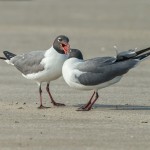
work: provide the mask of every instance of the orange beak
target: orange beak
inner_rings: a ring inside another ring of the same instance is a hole
[[[70,45],[67,43],[63,43],[65,42],[61,43],[61,45],[66,55],[70,50]]]

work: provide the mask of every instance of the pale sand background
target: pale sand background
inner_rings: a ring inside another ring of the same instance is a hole
[[[38,110],[39,100],[38,89],[36,84],[23,78],[17,70],[1,61],[0,64],[0,149],[5,150],[35,150],[43,150],[47,149],[56,150],[140,150],[149,150],[150,144],[150,59],[142,63],[136,68],[129,72],[118,84],[99,91],[100,97],[93,110],[89,112],[76,112],[77,107],[87,102],[92,92],[85,92],[73,90],[67,86],[62,78],[56,81],[51,83],[51,89],[55,99],[68,105],[62,108],[52,108],[45,110]],[[70,39],[70,43],[72,47],[81,49],[84,53],[85,59],[98,56],[115,55],[114,45],[117,45],[120,51],[136,47],[141,48],[145,48],[150,46],[150,0],[128,0],[124,1],[116,0],[62,0],[30,0],[24,1],[2,0],[0,4],[0,56],[3,50],[9,50],[15,53],[19,54],[33,50],[49,49],[55,37],[60,34],[66,34]],[[47,106],[51,105],[43,84],[43,88],[44,92],[43,97]]]

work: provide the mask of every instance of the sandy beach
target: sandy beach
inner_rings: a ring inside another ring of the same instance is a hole
[[[120,82],[112,86],[99,91],[100,98],[96,103],[91,111],[87,112],[78,112],[76,109],[87,102],[93,91],[80,91],[70,88],[65,82],[62,77],[55,81],[51,82],[51,90],[55,100],[66,104],[66,107],[53,107],[45,90],[45,84],[42,85],[43,91],[43,97],[44,105],[52,107],[51,108],[42,110],[36,109],[39,105],[39,100],[38,87],[35,83],[24,78],[18,70],[0,60],[0,149],[5,150],[99,150],[149,150],[150,144],[150,59],[144,61],[125,75]],[[150,47],[150,19],[149,15],[150,1],[146,0],[131,0],[121,1],[117,0],[113,1],[109,0],[102,1],[96,0],[78,0],[74,1],[70,0],[59,1],[53,0],[5,0],[0,1],[0,56],[3,56],[3,50],[8,50],[17,54],[38,50],[46,50],[51,46],[55,37],[61,34],[67,35],[70,40],[71,47],[81,49],[85,59],[101,56],[113,56],[117,54],[113,47],[115,44],[118,48],[118,51],[122,51],[136,48],[140,49]]]

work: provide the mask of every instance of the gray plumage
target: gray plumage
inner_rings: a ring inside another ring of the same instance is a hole
[[[135,57],[137,54],[134,50],[127,50],[129,51],[125,51],[118,53],[116,59],[117,57],[117,61],[123,60]]]
[[[3,51],[5,57],[0,57],[0,59],[4,60],[5,61],[9,64],[14,65],[22,74],[25,78],[36,81],[39,87],[40,103],[39,109],[46,108],[48,107],[43,106],[42,101],[42,90],[41,85],[44,81],[45,82],[47,83],[46,90],[50,98],[51,102],[54,106],[64,106],[64,104],[58,103],[54,100],[51,94],[49,87],[51,81],[55,80],[61,76],[61,72],[62,66],[64,62],[67,58],[67,54],[70,49],[69,38],[64,35],[59,35],[54,41],[52,45],[48,50],[44,51],[32,51],[32,52],[20,55],[17,55],[12,53],[8,51]]]
[[[44,57],[45,51],[33,51],[31,52],[26,54],[20,55],[18,55],[14,57],[9,61],[13,64],[14,64],[15,67],[25,75],[40,72],[38,71],[42,71],[44,70],[44,66],[41,64],[40,64],[42,60]]]
[[[91,97],[87,103],[83,106],[78,109],[78,111],[87,111],[91,110],[92,107],[99,97],[98,90],[119,82],[120,80],[123,76],[125,74],[131,69],[137,65],[138,63],[147,58],[150,56],[150,47],[148,47],[148,48],[137,51],[130,50],[128,51],[118,53],[116,57],[99,57],[87,60],[83,60],[80,56],[83,54],[78,50],[74,49],[73,51],[70,51],[69,58],[70,59],[66,60],[63,66],[62,71],[64,79],[69,86],[77,89],[84,90],[94,90],[94,91]]]
[[[124,61],[118,63],[114,57],[98,57],[100,58],[96,58],[88,60],[78,65],[77,68],[79,71],[83,72],[78,78],[78,80],[81,84],[90,86],[95,85],[97,85],[108,81],[111,80],[117,76],[121,76],[125,74],[126,73],[138,63],[138,60],[131,59]]]

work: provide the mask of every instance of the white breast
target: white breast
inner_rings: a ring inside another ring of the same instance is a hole
[[[59,54],[52,46],[50,49],[46,51],[45,56],[45,57],[41,62],[41,63],[44,67],[44,70],[37,73],[34,73],[26,75],[22,75],[28,79],[30,79],[40,82],[49,82],[58,78],[62,75],[62,67],[64,62],[67,58],[67,56],[63,54]]]
[[[75,69],[78,64],[82,63],[83,60],[80,60],[75,58],[71,58],[67,60],[66,60],[63,66],[62,71],[63,77],[66,83],[71,87],[75,88],[79,88],[81,85],[78,80],[77,77],[78,79],[78,75],[79,76],[84,72],[82,72],[77,69]]]

